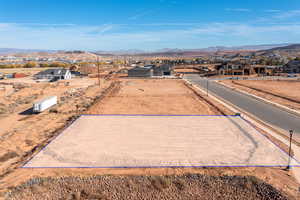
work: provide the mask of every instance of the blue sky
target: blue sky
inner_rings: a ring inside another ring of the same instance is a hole
[[[105,50],[135,49],[152,50],[164,48],[201,48],[211,46],[231,46],[261,44],[290,43],[300,43],[300,0],[220,0],[216,1],[210,0],[94,0],[0,0],[0,48],[60,49]]]

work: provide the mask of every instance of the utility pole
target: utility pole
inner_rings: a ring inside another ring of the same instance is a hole
[[[97,64],[98,78],[98,83],[100,88],[100,68],[99,63],[100,65],[99,60],[99,58],[97,54]]]
[[[292,144],[293,130],[291,130],[289,131],[290,135],[290,141],[289,150],[288,165],[286,169],[286,170],[290,170],[291,166],[290,167],[291,161],[291,150],[292,150],[291,146]]]

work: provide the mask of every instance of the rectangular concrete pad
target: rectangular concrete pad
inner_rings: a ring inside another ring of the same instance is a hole
[[[286,166],[288,162],[288,155],[275,145],[243,119],[239,117],[211,116],[118,116],[102,115],[100,116],[82,116],[64,131],[53,141],[27,163],[24,167],[69,167],[73,168],[80,167],[110,168],[119,167],[173,167],[230,166]],[[291,164],[298,164],[294,159]]]

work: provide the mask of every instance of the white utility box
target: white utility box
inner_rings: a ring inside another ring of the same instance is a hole
[[[42,112],[47,109],[57,104],[57,96],[52,96],[37,102],[33,104],[33,112],[39,113]]]

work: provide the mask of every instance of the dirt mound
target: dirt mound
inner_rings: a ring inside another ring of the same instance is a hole
[[[279,200],[289,199],[280,192],[271,186],[254,177],[232,176],[221,176],[197,175],[191,174],[180,176],[96,176],[84,178],[76,177],[65,177],[56,179],[50,178],[42,178],[32,179],[16,188],[12,188],[5,196],[9,199],[201,199],[205,200],[212,199],[245,199],[249,200],[254,199],[274,200],[281,199]]]

